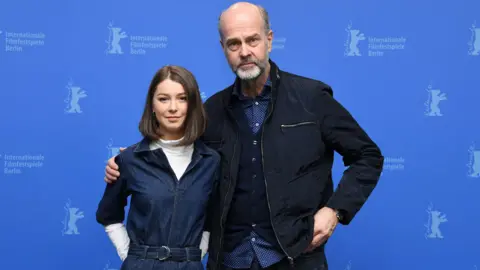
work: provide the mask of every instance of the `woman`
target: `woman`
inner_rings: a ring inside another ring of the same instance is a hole
[[[121,269],[203,269],[200,245],[206,222],[207,205],[216,181],[220,158],[216,152],[206,147],[199,139],[205,128],[206,119],[197,83],[193,75],[186,69],[176,66],[166,66],[159,70],[151,81],[142,118],[139,125],[139,129],[144,138],[138,143],[122,151],[115,159],[119,167],[120,177],[114,184],[108,184],[98,207],[96,215],[97,222],[103,225],[123,262]],[[131,200],[126,229],[123,224],[128,195]],[[209,233],[204,233],[205,239]],[[203,245],[208,244],[208,239]]]

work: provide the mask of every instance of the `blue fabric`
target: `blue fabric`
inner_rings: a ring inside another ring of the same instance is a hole
[[[239,211],[231,210],[227,222],[227,226],[225,239],[227,247],[229,241],[233,241],[234,234],[246,233],[246,236],[230,251],[224,253],[224,265],[233,268],[250,268],[255,256],[262,267],[267,267],[280,261],[284,256],[278,249],[274,237],[273,231],[270,225],[269,213],[265,197],[259,198],[251,195],[251,201],[245,203],[245,197],[239,198],[242,192],[249,189],[244,187],[250,187],[256,193],[265,194],[264,184],[261,160],[260,145],[261,141],[259,132],[263,124],[271,98],[271,83],[269,79],[258,97],[252,98],[248,97],[242,94],[239,86],[235,87],[233,94],[238,97],[242,110],[246,117],[246,121],[238,121],[240,125],[245,122],[249,128],[245,129],[254,136],[239,136],[243,139],[248,138],[253,138],[253,144],[249,142],[254,147],[245,147],[245,141],[242,150],[242,156],[241,161],[237,186],[232,205],[232,209],[235,209],[235,201],[243,205],[237,205],[243,208]],[[247,227],[243,224],[239,225],[240,220],[250,220],[261,213],[268,226],[263,226],[269,230],[264,236],[272,235],[272,237],[260,237],[260,226],[252,225]],[[247,168],[246,171],[254,175],[248,175],[241,170],[242,167]],[[246,215],[245,211],[251,215],[244,218],[237,215]],[[250,154],[255,158],[249,158],[245,156]],[[244,153],[244,149],[249,149],[248,153]],[[269,242],[264,238],[270,238]]]
[[[257,97],[253,98],[244,95],[241,91],[240,87],[237,84],[234,89],[233,94],[238,97],[248,121],[251,131],[255,134],[259,131],[263,123],[271,98],[271,81],[267,80],[266,84],[261,93]]]
[[[195,144],[192,160],[178,182],[162,149],[150,151],[148,139],[144,139],[138,145],[128,148],[115,157],[121,174],[117,182],[107,185],[97,210],[96,215],[96,221],[105,226],[111,224],[125,222],[125,207],[127,203],[127,198],[131,195],[131,202],[126,225],[131,247],[149,246],[154,247],[167,246],[171,248],[199,247],[204,227],[206,208],[214,183],[217,179],[217,170],[219,166],[220,158],[218,153],[208,148],[199,140]],[[136,256],[129,254],[121,269],[131,269],[136,265],[137,269],[199,269],[202,265],[200,261],[182,262],[165,261],[161,263],[154,259],[140,259]]]

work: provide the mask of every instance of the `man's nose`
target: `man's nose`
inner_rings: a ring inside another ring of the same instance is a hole
[[[246,57],[250,55],[250,49],[246,44],[242,44],[241,47],[240,52],[240,56],[242,57]]]

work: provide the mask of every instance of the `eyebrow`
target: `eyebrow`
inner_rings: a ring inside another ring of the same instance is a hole
[[[167,96],[171,96],[169,94],[163,93],[157,93],[156,96],[161,96],[159,95]],[[176,94],[176,96],[188,95],[186,94],[188,93],[180,93]]]
[[[254,34],[253,34],[249,36],[245,37],[246,40],[256,37],[260,36],[258,35],[260,34],[256,33]],[[227,38],[226,43],[227,43],[238,40],[240,39],[236,37],[228,39]]]

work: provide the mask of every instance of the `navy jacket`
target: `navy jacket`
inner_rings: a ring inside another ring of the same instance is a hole
[[[341,212],[343,216],[342,224],[349,224],[360,210],[376,186],[383,168],[383,157],[378,147],[346,109],[334,99],[331,87],[320,81],[304,77],[280,70],[274,62],[270,60],[270,76],[272,83],[272,99],[263,127],[260,140],[264,179],[257,179],[264,182],[269,213],[269,217],[277,241],[282,251],[296,269],[313,269],[302,262],[307,260],[303,253],[313,239],[314,214],[322,207],[327,206]],[[233,84],[210,97],[205,103],[208,120],[208,127],[202,139],[208,146],[218,151],[222,157],[219,192],[215,199],[210,238],[208,270],[220,269],[223,261],[225,226],[231,208],[233,196],[236,187],[240,160],[240,131],[236,128],[232,102]],[[333,187],[332,170],[334,150],[343,157],[344,165],[348,167],[336,189]],[[322,245],[308,260],[317,267],[326,266],[324,250]]]
[[[192,160],[180,180],[178,182],[162,149],[151,151],[149,147],[149,139],[144,139],[139,143],[128,148],[117,156],[115,160],[118,165],[121,175],[115,183],[107,185],[96,214],[97,221],[104,226],[110,224],[123,222],[125,218],[125,212],[124,208],[127,204],[127,197],[131,196],[131,202],[126,226],[130,241],[130,246],[140,245],[178,247],[199,247],[205,223],[208,203],[217,178],[220,156],[200,141],[195,141]]]

